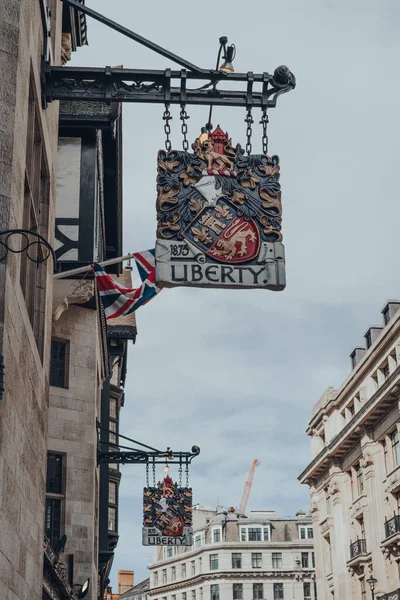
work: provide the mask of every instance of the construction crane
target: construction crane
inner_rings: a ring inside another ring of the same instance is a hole
[[[254,477],[256,467],[260,464],[260,460],[254,459],[250,471],[249,476],[245,484],[245,485],[238,513],[242,515],[245,515],[250,494]]]

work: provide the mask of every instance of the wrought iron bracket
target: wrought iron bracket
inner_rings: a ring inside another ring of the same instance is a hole
[[[191,452],[175,452],[170,450],[168,447],[166,451],[158,451],[154,452],[148,451],[113,451],[107,452],[99,451],[98,456],[98,463],[134,464],[169,464],[190,464],[194,458],[200,454],[200,448],[193,446]]]
[[[170,104],[182,104],[182,93],[186,104],[194,105],[247,107],[250,103],[253,107],[272,108],[276,106],[277,99],[280,95],[293,89],[296,84],[295,77],[286,66],[279,66],[273,74],[229,73],[218,70],[203,69],[192,63],[117,23],[75,0],[61,0],[66,4],[180,65],[185,68],[179,71],[161,70],[116,69],[110,67],[98,68],[53,67],[49,62],[44,63],[42,76],[44,104],[56,100],[80,100]],[[246,82],[241,90],[216,89],[219,82],[227,82],[231,83]],[[203,84],[196,88],[186,88],[186,83],[190,80],[202,80]],[[260,91],[253,91],[253,84],[260,83]],[[171,80],[177,80],[178,85],[172,87]]]
[[[173,71],[104,68],[68,67],[54,67],[45,65],[44,80],[46,101],[63,100],[83,100],[165,104],[168,95],[168,104],[182,104],[182,93],[183,81],[196,80],[207,80],[208,83],[196,88],[186,88],[185,103],[189,105],[226,106],[247,107],[250,103],[253,107],[268,108],[275,108],[279,96],[295,88],[295,77],[286,66],[278,67],[273,74],[231,73],[227,74],[213,70],[201,73],[183,70]],[[213,84],[219,82],[246,82],[242,90],[232,90],[216,88]],[[261,91],[254,91],[254,85],[248,86],[250,75],[254,84],[259,83],[263,86]],[[172,86],[170,80],[176,80],[180,85]]]
[[[25,253],[29,260],[39,265],[47,261],[50,256],[52,257],[54,269],[56,267],[57,261],[54,250],[47,240],[42,236],[34,231],[23,229],[12,229],[8,230],[0,231],[0,263],[6,259],[9,252],[16,253]],[[35,239],[31,240],[29,236],[31,236]],[[17,236],[20,236],[19,240]]]
[[[137,464],[181,464],[190,464],[194,458],[200,454],[200,447],[193,445],[190,452],[178,452],[172,451],[170,447],[163,451],[149,446],[131,438],[104,428],[97,421],[98,437],[98,463]],[[102,432],[109,438],[110,434],[116,436],[117,440],[124,439],[137,446],[141,446],[141,449],[133,448],[116,443],[112,443],[107,439],[102,438]],[[110,450],[110,447],[116,448],[116,450]],[[126,449],[121,452],[120,448]]]

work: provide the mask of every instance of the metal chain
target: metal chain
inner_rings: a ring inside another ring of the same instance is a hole
[[[146,462],[146,487],[149,487],[149,464],[150,463]]]
[[[265,107],[262,111],[262,115],[260,123],[262,126],[263,131],[262,138],[262,144],[263,154],[266,155],[268,154],[268,142],[267,127],[269,122],[269,118],[267,114],[267,110]]]
[[[155,489],[156,485],[156,469],[154,459],[153,460],[152,470],[153,472],[153,486]]]
[[[172,147],[170,139],[171,129],[169,122],[172,118],[171,114],[169,110],[169,104],[165,104],[165,110],[162,117],[165,122],[164,126],[164,130],[166,137],[165,143],[165,147],[168,153],[170,151]]]
[[[182,462],[180,459],[178,474],[179,472],[179,487],[182,487]]]
[[[186,486],[188,489],[189,485],[189,464],[187,459],[186,461],[185,473],[186,477]]]
[[[187,152],[189,148],[189,143],[187,139],[187,132],[188,132],[186,120],[190,118],[188,115],[184,104],[181,105],[180,118],[181,122],[182,120],[181,130],[183,137],[183,141],[182,143],[183,149],[186,153]]]
[[[254,122],[254,118],[253,120],[251,108],[249,108],[248,107],[246,116],[245,121],[247,123],[246,134],[247,140],[246,147],[246,151],[249,156],[251,154],[252,146],[251,140],[252,134],[252,125]]]

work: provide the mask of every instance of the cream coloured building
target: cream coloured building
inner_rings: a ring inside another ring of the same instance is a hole
[[[314,566],[313,532],[311,518],[300,510],[295,517],[278,517],[274,511],[252,511],[248,516],[238,515],[232,508],[227,511],[198,505],[193,509],[194,537],[193,547],[184,548],[162,547],[157,549],[154,562],[150,566],[150,589],[148,593],[149,600],[316,600]]]
[[[311,509],[315,539],[316,573],[319,600],[369,600],[372,596],[367,581],[372,573],[376,580],[375,597],[383,600],[400,598],[400,434],[399,399],[400,395],[400,303],[388,302],[382,312],[382,325],[370,327],[365,334],[365,345],[354,349],[351,355],[352,371],[339,389],[328,388],[314,408],[307,432],[311,439],[312,460],[300,476],[300,482],[310,485]]]

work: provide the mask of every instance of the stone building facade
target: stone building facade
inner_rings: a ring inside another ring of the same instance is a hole
[[[330,387],[315,406],[307,432],[311,438],[312,460],[300,476],[300,482],[310,485],[311,509],[315,536],[316,570],[319,600],[348,599],[370,599],[371,593],[367,581],[372,573],[377,582],[375,588],[376,599],[400,598],[400,515],[400,417],[399,413],[400,383],[400,303],[388,301],[382,312],[382,325],[367,329],[364,346],[355,348],[351,355],[352,372],[337,391]]]
[[[52,313],[52,280],[53,266],[51,259],[38,267],[23,253],[8,253],[7,260],[0,260],[0,351],[4,364],[4,390],[0,402],[0,578],[2,597],[8,600],[26,599],[42,600],[43,547],[48,409],[48,383]],[[36,231],[52,242],[54,231],[58,118],[58,102],[43,110],[41,86],[41,67],[44,60],[51,60],[53,64],[61,64],[61,33],[71,34],[74,17],[64,24],[63,4],[53,0],[3,0],[0,4],[0,231],[22,228]],[[81,42],[79,35],[75,40],[75,49]],[[13,250],[20,249],[20,241],[16,241]]]
[[[188,548],[164,547],[157,549],[154,562],[150,566],[150,582],[149,599],[154,600],[316,600],[315,587],[313,534],[311,518],[300,510],[295,517],[280,518],[272,511],[253,511],[247,517],[236,513],[234,509],[225,510],[197,505],[194,509],[194,545]]]

